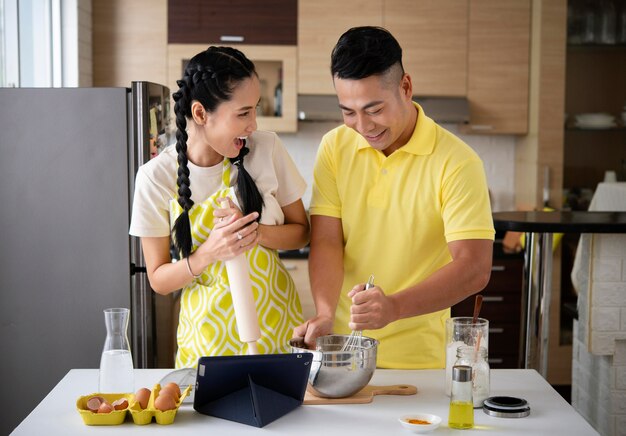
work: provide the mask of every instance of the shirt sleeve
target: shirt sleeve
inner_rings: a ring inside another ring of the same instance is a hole
[[[330,139],[328,135],[323,138],[317,153],[316,160],[314,165],[312,195],[310,210],[310,215],[323,215],[337,218],[341,218],[341,199],[338,192],[336,172],[336,162],[334,161]]]
[[[445,235],[447,242],[468,239],[488,239],[493,240],[495,235],[486,178],[482,162],[478,159],[470,159],[460,163],[444,181],[442,188],[442,213],[445,229]]]
[[[272,158],[277,180],[276,198],[281,208],[286,206],[302,198],[307,186],[305,181],[298,170],[294,162],[279,137],[275,134],[275,144]]]
[[[162,237],[170,235],[169,209],[169,201],[167,197],[155,182],[151,180],[145,170],[140,167],[137,173],[136,178],[131,221],[129,234],[139,237]]]

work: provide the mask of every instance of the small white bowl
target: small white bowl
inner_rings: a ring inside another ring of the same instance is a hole
[[[431,414],[423,413],[415,413],[411,414],[405,415],[398,419],[403,427],[410,431],[414,433],[427,433],[432,431],[436,429],[440,425],[442,420],[439,416]],[[409,419],[415,419],[427,421],[431,424],[413,424],[408,422]]]

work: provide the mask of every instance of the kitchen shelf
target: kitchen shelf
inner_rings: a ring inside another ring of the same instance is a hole
[[[568,44],[567,47],[568,51],[575,52],[613,52],[626,51],[626,44]]]
[[[586,128],[571,126],[566,126],[565,129],[567,131],[594,132],[592,133],[607,132],[622,131],[626,131],[626,127],[624,126],[618,126],[606,128]]]

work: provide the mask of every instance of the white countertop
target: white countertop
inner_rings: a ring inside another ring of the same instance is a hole
[[[398,418],[403,415],[420,412],[437,414],[442,417],[442,425],[432,435],[462,434],[460,430],[454,430],[447,427],[449,399],[444,392],[444,370],[376,370],[370,385],[413,384],[419,389],[416,396],[375,396],[372,403],[364,404],[316,405],[302,406],[261,429],[197,413],[190,404],[182,404],[173,425],[161,426],[155,423],[142,426],[134,425],[128,416],[123,424],[113,427],[84,425],[75,405],[77,397],[97,391],[98,369],[75,369],[70,371],[14,431],[11,435],[64,435],[158,434],[165,435],[205,434],[234,436],[257,434],[329,436],[335,435],[382,436],[412,434],[400,425]],[[592,435],[597,433],[535,370],[491,370],[491,395],[507,395],[525,398],[531,406],[531,416],[517,419],[489,417],[480,409],[475,409],[475,428],[469,432],[473,435]],[[135,386],[150,388],[170,371],[165,369],[135,369]]]

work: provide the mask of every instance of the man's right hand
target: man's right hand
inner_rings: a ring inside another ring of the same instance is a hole
[[[316,343],[316,339],[321,336],[327,335],[332,333],[332,329],[334,322],[333,318],[322,316],[317,316],[306,321],[305,323],[294,328],[293,336],[295,337],[304,338],[306,348],[314,350]]]

